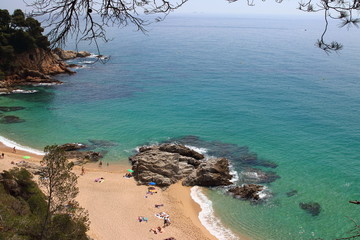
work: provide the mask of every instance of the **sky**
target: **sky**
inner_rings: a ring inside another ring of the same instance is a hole
[[[246,0],[237,0],[239,1],[231,4],[225,0],[190,0],[174,13],[179,14],[216,14],[243,15],[258,15],[256,14],[265,15],[297,15],[306,14],[297,9],[298,5],[298,1],[294,0],[285,0],[280,4],[275,2],[275,0],[267,0],[264,2],[261,0],[254,0],[256,6],[248,6]],[[21,0],[0,0],[0,7],[3,9],[8,9],[12,13],[14,9],[19,8],[28,12],[32,9],[28,8],[26,9],[26,4]],[[30,3],[33,0],[25,0]]]

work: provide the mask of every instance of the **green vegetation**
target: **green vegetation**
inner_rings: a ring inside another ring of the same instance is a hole
[[[14,66],[12,65],[17,53],[18,54],[37,48],[45,49],[49,49],[50,44],[46,36],[42,34],[44,30],[41,25],[38,21],[31,17],[25,17],[24,13],[19,9],[15,10],[11,16],[7,10],[0,9],[0,71],[4,72],[5,74],[11,72]],[[0,78],[1,81],[1,75]]]
[[[33,181],[33,177],[27,170],[16,168],[0,173],[0,239],[19,240],[88,240],[86,233],[89,227],[88,214],[84,209],[80,208],[78,203],[74,199],[78,192],[76,185],[76,178],[75,174],[71,172],[72,166],[64,157],[63,152],[55,145],[44,148],[47,153],[42,162],[46,164],[43,171],[40,180],[44,193],[39,188],[37,184]]]
[[[47,206],[43,222],[41,228],[40,239],[72,239],[83,240],[87,239],[86,232],[88,228],[88,215],[86,211],[78,206],[80,205],[74,200],[78,193],[77,182],[77,176],[71,171],[73,167],[73,163],[67,161],[63,148],[61,148],[55,145],[45,147],[44,151],[46,154],[41,163],[45,166],[40,182],[43,187],[46,197]]]

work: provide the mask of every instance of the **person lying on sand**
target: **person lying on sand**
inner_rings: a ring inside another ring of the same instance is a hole
[[[150,232],[154,232],[152,233],[157,234],[157,229],[155,228],[153,228],[148,231]]]
[[[170,218],[168,217],[164,217],[164,228],[170,225],[171,223]]]
[[[139,216],[138,219],[139,222],[146,221],[144,222],[148,222],[148,218],[141,216]]]
[[[159,233],[163,233],[163,229],[159,226],[158,225],[157,229]]]
[[[165,205],[163,204],[155,204],[155,208],[159,208]]]
[[[101,183],[105,180],[102,176],[101,178],[97,178],[93,181]]]

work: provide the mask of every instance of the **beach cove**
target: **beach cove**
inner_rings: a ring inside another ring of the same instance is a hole
[[[210,199],[214,217],[221,220],[223,226],[239,235],[243,233],[252,239],[281,240],[334,239],[347,236],[353,225],[346,216],[360,222],[356,206],[347,202],[360,199],[359,183],[360,101],[360,81],[356,64],[349,64],[360,61],[357,49],[358,39],[346,31],[329,31],[329,38],[336,37],[346,46],[340,54],[326,55],[313,46],[323,26],[310,19],[281,18],[201,17],[170,16],[164,22],[151,26],[151,34],[145,36],[127,29],[109,31],[110,36],[117,39],[110,44],[101,45],[103,54],[112,56],[106,65],[89,58],[74,60],[73,63],[82,65],[74,76],[60,75],[56,77],[63,85],[33,87],[38,92],[31,94],[16,94],[1,96],[1,106],[24,107],[20,111],[2,112],[2,116],[13,115],[24,121],[11,124],[0,124],[1,136],[33,149],[40,149],[49,144],[61,144],[71,142],[83,143],[104,154],[102,170],[108,162],[111,167],[118,164],[127,166],[129,157],[141,146],[179,141],[210,156],[230,158],[234,170],[239,175],[238,184],[248,181],[266,181],[267,192],[266,199],[262,204],[253,204],[224,195],[221,189],[208,189],[202,192],[206,198],[191,194],[206,210]],[[313,202],[320,206],[316,216],[303,210],[300,205]],[[257,165],[244,164],[248,158],[255,160]],[[78,47],[94,53],[96,49],[86,49],[87,45]],[[100,176],[96,172],[89,183]],[[142,190],[137,199],[141,199],[145,196]],[[106,178],[101,186],[113,180]],[[261,178],[264,171],[269,178]]]
[[[164,191],[157,187],[156,193],[149,195],[147,190],[148,186],[141,186],[137,185],[133,178],[128,178],[122,177],[127,173],[128,165],[112,164],[108,166],[99,167],[97,163],[84,164],[85,174],[81,176],[81,166],[76,166],[73,171],[79,176],[78,180],[79,194],[77,198],[81,206],[88,210],[91,224],[90,227],[89,236],[97,240],[105,240],[126,239],[132,240],[141,239],[164,239],[172,237],[176,239],[204,239],[208,240],[217,239],[207,231],[198,219],[198,215],[201,209],[190,197],[190,188],[181,186],[181,184],[177,184]],[[16,166],[17,162],[24,161],[23,156],[31,156],[26,161],[38,164],[41,159],[41,156],[18,149],[14,153],[13,148],[0,144],[0,152],[5,152],[5,158],[0,160],[0,171],[7,170]],[[152,228],[163,227],[163,220],[155,216],[159,212],[164,212],[170,215],[171,222],[170,226],[163,228],[162,233],[155,234],[149,231]],[[138,217],[141,216],[147,218],[147,222],[139,222]],[[94,182],[99,178],[103,178],[103,182]],[[156,209],[155,205],[164,205]]]

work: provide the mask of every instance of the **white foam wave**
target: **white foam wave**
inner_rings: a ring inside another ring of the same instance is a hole
[[[87,58],[95,58],[99,56],[97,55],[92,53],[92,54],[86,57]]]
[[[239,178],[239,174],[238,173],[233,166],[233,165],[230,164],[230,172],[229,172],[232,177],[232,179],[230,180],[234,185],[237,181],[238,183]]]
[[[206,154],[208,150],[206,148],[202,148],[189,145],[185,145],[185,147],[186,147],[197,152],[202,154]]]
[[[63,83],[39,83],[37,84],[33,84],[33,86],[51,86],[56,85],[60,85]]]
[[[135,149],[134,150],[139,153],[140,151],[138,150],[142,147],[150,147],[157,146],[160,144],[157,142],[153,142],[155,141],[152,142],[151,141],[149,145],[144,145],[135,147]]]
[[[249,178],[251,178],[258,179],[259,177],[258,173],[254,172],[241,172],[241,175],[243,175]]]
[[[28,90],[17,89],[13,90],[9,93],[2,93],[5,94],[16,93],[29,94],[38,92],[38,90]]]
[[[93,61],[81,61],[83,62],[79,62],[79,64],[92,64],[95,62]]]
[[[10,148],[16,147],[16,149],[26,151],[30,153],[32,153],[38,155],[44,155],[46,154],[42,151],[28,147],[29,146],[23,146],[15,142],[4,137],[0,136],[0,142],[2,142],[5,146],[12,147]]]
[[[212,205],[212,201],[206,197],[198,186],[196,186],[191,188],[191,196],[194,201],[200,205],[201,209],[201,211],[198,216],[203,226],[205,226],[208,231],[219,240],[239,240],[239,239],[231,230],[226,228],[221,222],[219,219],[214,216],[214,211]]]

